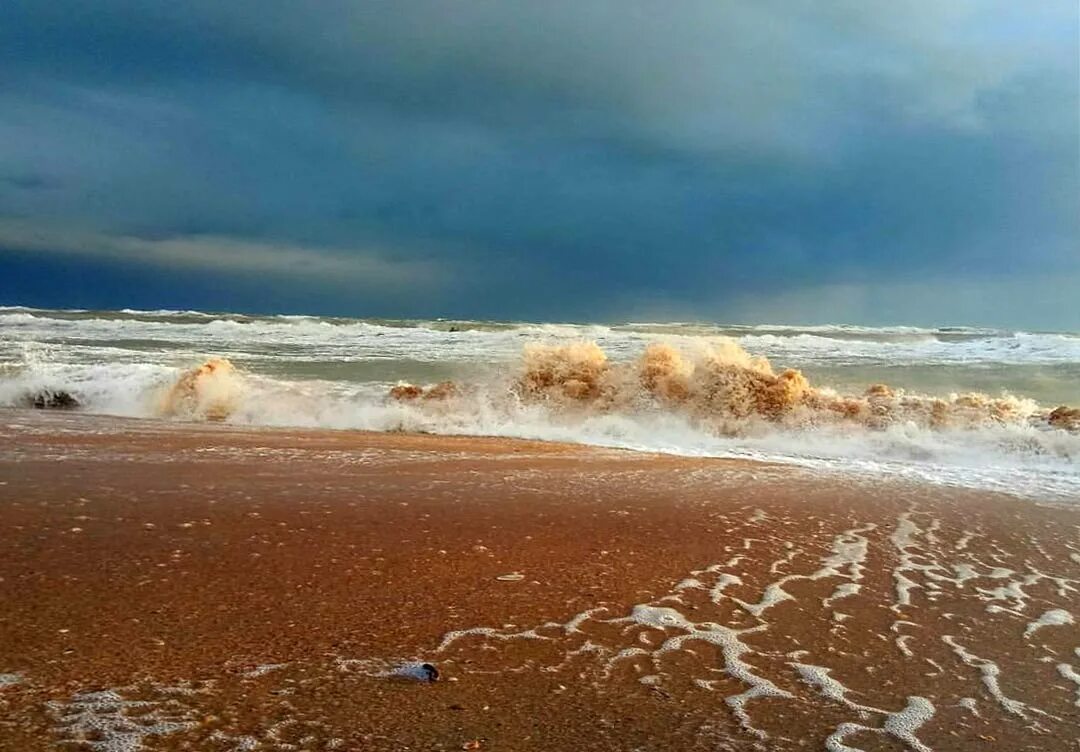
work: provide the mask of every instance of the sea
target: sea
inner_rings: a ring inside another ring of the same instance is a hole
[[[85,413],[171,421],[201,420],[248,426],[400,431],[539,439],[680,455],[752,459],[818,468],[826,472],[902,476],[934,483],[995,490],[1040,498],[1080,501],[1080,429],[1049,417],[1058,406],[1080,407],[1080,333],[1023,331],[966,327],[739,325],[703,322],[546,323],[455,320],[407,320],[172,311],[50,310],[0,306],[0,408],[58,407],[51,395],[70,395],[69,408]],[[197,392],[178,410],[174,392],[179,384]],[[228,366],[209,375],[196,369],[207,361]]]

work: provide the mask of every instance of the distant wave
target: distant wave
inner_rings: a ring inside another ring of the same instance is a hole
[[[694,324],[597,325],[452,321],[366,320],[295,315],[255,316],[187,311],[59,312],[13,307],[0,311],[0,320],[10,337],[33,341],[141,339],[191,344],[194,349],[216,351],[235,345],[260,345],[267,348],[282,344],[317,352],[321,347],[336,357],[387,357],[461,361],[480,358],[513,357],[524,341],[593,339],[612,352],[628,355],[659,337],[677,343],[712,338],[735,338],[745,348],[785,362],[811,363],[974,364],[1080,364],[1080,336],[1070,334],[1010,332],[969,328],[921,329],[912,327],[790,326],[721,326]]]
[[[177,310],[165,309],[145,310],[124,308],[117,312],[133,316],[154,317],[179,317],[216,318],[215,314],[192,310]]]
[[[671,329],[713,327],[731,331],[812,333],[823,334],[863,334],[871,336],[894,334],[907,335],[965,334],[975,336],[990,336],[1011,334],[1011,330],[1005,330],[976,327],[941,327],[927,328],[911,326],[886,326],[876,327],[840,324],[818,325],[763,324],[745,325],[728,325],[699,322],[630,322],[620,326],[628,328],[647,330],[667,328]]]

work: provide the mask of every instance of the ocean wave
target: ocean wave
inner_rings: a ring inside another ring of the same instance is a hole
[[[261,352],[279,346],[308,357],[414,358],[418,360],[487,361],[492,358],[513,359],[524,340],[567,341],[584,338],[597,340],[609,352],[632,356],[659,338],[681,345],[704,339],[736,338],[745,349],[800,366],[815,364],[1055,364],[1080,363],[1080,338],[1074,335],[1018,332],[976,336],[972,329],[962,337],[949,339],[934,330],[857,329],[878,332],[848,339],[795,328],[744,327],[722,329],[668,325],[651,331],[615,326],[566,324],[478,324],[474,322],[357,320],[302,316],[257,317],[180,312],[158,312],[104,316],[94,311],[73,316],[65,312],[0,311],[0,323],[9,337],[23,341],[57,342],[64,341],[157,340],[204,351],[227,350]],[[832,327],[849,331],[854,327]]]
[[[758,335],[770,335],[785,337],[807,334],[829,339],[847,341],[860,339],[886,342],[968,338],[1011,337],[1014,331],[980,327],[939,327],[929,328],[910,326],[884,326],[876,327],[840,324],[820,325],[757,324],[745,325],[693,322],[632,322],[614,326],[616,330],[650,333],[669,332],[673,333],[686,332],[736,337]]]
[[[999,337],[1057,335],[1078,338],[1080,333],[1058,332],[1031,332],[983,327],[963,326],[920,327],[914,326],[869,326],[845,324],[798,325],[788,324],[725,324],[721,322],[691,321],[607,323],[608,324],[508,321],[461,319],[370,319],[304,314],[250,314],[227,312],[208,312],[191,309],[140,309],[126,308],[118,310],[66,309],[49,309],[15,305],[0,307],[0,315],[9,312],[39,313],[41,318],[56,317],[69,320],[72,316],[104,319],[185,317],[216,320],[229,320],[252,323],[282,321],[321,321],[344,326],[361,322],[374,323],[397,328],[428,328],[442,332],[450,328],[496,331],[514,330],[565,333],[587,336],[591,331],[614,331],[650,333],[661,330],[676,333],[681,331],[706,332],[729,336],[733,333],[790,335],[811,334],[827,337],[865,336],[870,339],[887,338],[891,336],[956,337],[986,338]]]
[[[886,361],[894,364],[933,363],[1063,363],[1080,361],[1080,338],[1061,334],[1038,334],[1018,333],[1006,336],[983,337],[956,341],[943,341],[931,336],[903,341],[839,340],[803,333],[783,337],[772,334],[742,336],[738,339],[746,348],[768,352],[771,357],[786,359],[808,358],[841,362]]]
[[[31,324],[42,320],[32,312],[19,309],[6,309],[9,311],[2,314],[2,322],[7,325],[26,324]]]
[[[58,313],[79,314],[88,313],[89,309],[46,309],[27,306],[16,305],[12,306],[4,306],[0,305],[0,313],[9,312],[34,312],[46,314],[53,313]]]
[[[154,309],[150,310],[125,308],[118,311],[119,313],[131,316],[154,318],[162,317],[167,318],[185,317],[210,319],[217,318],[220,314],[207,313],[195,310],[187,309],[173,310],[175,309]]]
[[[453,435],[485,435],[562,441],[685,455],[756,458],[830,468],[892,473],[946,483],[1080,499],[1080,432],[1051,425],[1050,410],[1022,398],[959,394],[936,399],[875,386],[865,394],[846,395],[812,385],[796,371],[774,372],[768,362],[745,353],[733,341],[721,347],[699,342],[693,353],[657,344],[637,359],[611,359],[594,343],[531,344],[515,367],[496,369],[473,382],[390,393],[393,383],[281,379],[247,372],[219,359],[189,368],[151,363],[73,364],[54,360],[64,352],[50,351],[0,369],[0,406],[26,406],[32,394],[66,392],[86,411],[139,417],[223,421],[241,425],[416,431]]]

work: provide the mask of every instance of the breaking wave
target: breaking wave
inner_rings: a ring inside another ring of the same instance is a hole
[[[797,369],[774,370],[767,359],[750,355],[736,341],[714,339],[650,344],[636,357],[613,356],[593,341],[527,344],[515,368],[495,369],[474,379],[427,384],[282,379],[244,371],[222,357],[189,368],[133,363],[82,365],[54,363],[45,355],[14,366],[0,366],[0,406],[31,406],[45,393],[38,406],[61,406],[112,414],[254,425],[414,431],[543,439],[689,455],[748,457],[851,470],[885,471],[942,482],[1080,499],[1080,411],[1063,406],[1052,410],[1026,398],[972,393],[933,398],[880,384],[853,395],[814,385]],[[71,402],[55,401],[56,394],[70,395]]]

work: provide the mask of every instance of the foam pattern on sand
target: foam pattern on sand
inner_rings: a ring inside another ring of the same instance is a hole
[[[908,698],[908,703],[902,710],[887,714],[881,728],[870,727],[857,723],[849,722],[842,724],[825,741],[826,752],[859,752],[842,742],[846,737],[859,732],[866,732],[889,735],[904,743],[912,752],[932,752],[931,748],[925,744],[916,736],[916,732],[934,716],[935,710],[934,705],[926,698],[914,696]]]
[[[1036,620],[1029,623],[1024,632],[1024,638],[1030,638],[1037,631],[1045,627],[1054,626],[1073,625],[1075,622],[1073,617],[1069,612],[1062,609],[1052,609],[1045,612]]]
[[[823,745],[838,752],[853,750],[860,735],[886,735],[916,752],[933,748],[921,736],[948,703],[948,723],[989,724],[990,715],[978,712],[970,693],[980,690],[1001,713],[994,722],[1020,721],[1015,733],[1042,736],[1070,722],[1060,708],[1075,701],[1060,684],[1076,680],[1071,664],[1049,664],[1016,628],[1035,597],[1074,602],[1079,573],[1057,574],[1036,570],[1026,558],[1018,562],[1003,544],[980,545],[981,530],[945,528],[940,519],[913,504],[889,529],[856,521],[830,534],[834,520],[818,520],[814,539],[784,540],[783,520],[754,511],[740,524],[724,516],[719,520],[730,532],[741,527],[748,534],[723,546],[724,560],[689,572],[656,598],[626,607],[605,606],[533,627],[482,627],[448,633],[436,649],[441,660],[459,662],[467,673],[476,662],[500,664],[515,672],[537,670],[591,676],[600,687],[615,687],[628,678],[654,692],[719,694],[737,727],[748,736],[774,744],[792,742],[769,719],[790,703],[811,701],[857,717],[839,721]],[[1018,651],[999,661],[973,651],[968,645],[992,619],[1002,620],[1001,629],[1016,636]],[[913,666],[901,675],[925,677],[902,694],[902,682],[888,676],[877,677],[875,666],[898,659]],[[1063,609],[1049,609],[1031,623],[1042,626],[1072,626]],[[1015,610],[985,611],[998,598],[1022,593]],[[872,561],[892,562],[879,578],[869,582],[866,572]],[[1053,711],[1039,706],[1047,700],[1020,699],[1033,691],[1051,693]],[[832,610],[846,602],[855,615]],[[1038,685],[1029,684],[1032,673],[1043,677]],[[890,643],[898,657],[887,658]],[[959,626],[966,636],[948,633]]]
[[[433,595],[433,625],[453,613],[444,633],[412,655],[331,654],[321,658],[267,655],[241,662],[215,680],[196,684],[141,685],[52,694],[46,707],[54,740],[104,752],[167,748],[222,750],[334,749],[346,736],[356,748],[393,749],[393,740],[371,745],[327,719],[326,697],[348,697],[360,706],[382,694],[445,707],[459,703],[453,690],[467,688],[493,705],[522,695],[532,705],[579,692],[570,702],[606,702],[620,714],[646,707],[669,713],[701,748],[869,750],[887,746],[915,751],[975,748],[994,740],[1004,749],[1062,749],[1078,735],[1080,635],[1070,617],[1080,606],[1080,569],[1072,558],[1080,526],[1034,527],[1021,516],[1007,530],[941,505],[929,509],[917,488],[889,487],[888,514],[870,514],[868,507],[784,506],[756,493],[760,469],[707,476],[737,499],[733,505],[706,511],[712,529],[702,553],[661,580],[626,584],[618,597],[605,591],[605,580],[576,579],[565,604],[545,597],[547,584],[527,562],[508,559],[461,569],[460,577],[476,577],[476,588],[490,588],[498,622],[486,624]],[[0,702],[25,695],[27,702],[43,702],[30,679],[0,689]],[[614,573],[623,562],[634,572],[631,554],[615,541],[599,556]],[[254,697],[271,709],[240,722],[234,708]],[[612,478],[582,475],[575,491],[587,496]],[[507,617],[536,598],[538,618]],[[674,494],[688,479],[675,473],[665,479]],[[522,580],[498,580],[508,570],[528,573]],[[809,482],[797,488],[808,494],[828,492]],[[527,473],[506,480],[512,485],[530,482]]]
[[[193,728],[198,723],[198,717],[189,707],[172,697],[156,697],[152,699],[132,699],[115,690],[102,690],[76,694],[66,701],[53,701],[48,704],[56,719],[55,734],[63,741],[81,745],[96,752],[138,752],[146,748],[149,738],[168,736]]]
[[[47,709],[54,722],[51,730],[56,749],[92,750],[96,752],[142,752],[155,749],[194,749],[227,752],[280,752],[286,750],[332,750],[341,748],[343,744],[320,719],[299,719],[288,697],[295,692],[295,677],[286,677],[284,686],[270,689],[273,696],[280,697],[273,712],[255,722],[242,724],[241,730],[223,728],[226,720],[220,716],[222,698],[238,692],[242,694],[253,691],[256,682],[265,683],[267,677],[286,671],[286,663],[270,672],[239,672],[217,680],[163,684],[144,680],[137,684],[77,693],[66,699],[47,702]]]

